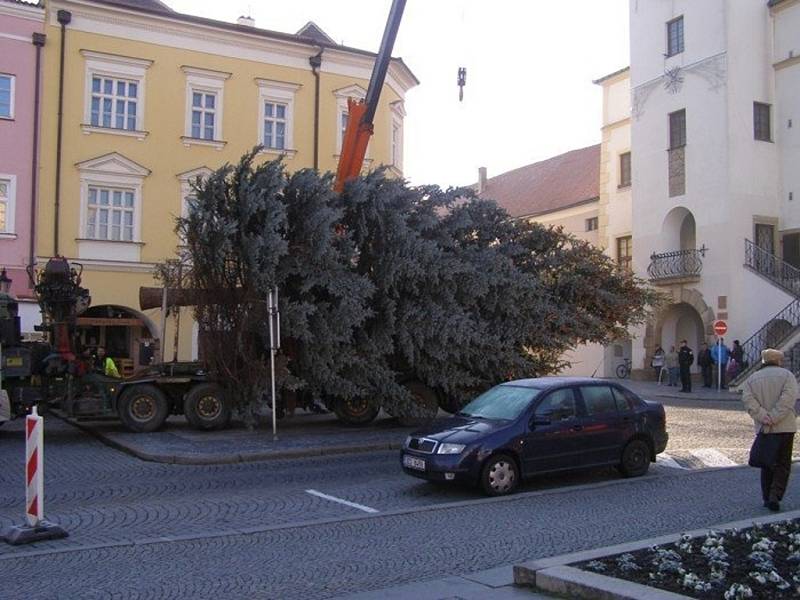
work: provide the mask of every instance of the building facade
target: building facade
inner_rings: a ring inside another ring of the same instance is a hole
[[[55,0],[47,6],[45,78],[49,83],[42,104],[42,159],[38,246],[39,262],[59,253],[83,265],[83,285],[92,291],[92,307],[78,320],[84,345],[103,345],[126,369],[138,367],[161,337],[159,309],[139,310],[139,287],[153,285],[153,265],[175,256],[179,241],[174,231],[175,219],[184,209],[192,180],[238,158],[256,145],[264,145],[263,160],[282,157],[289,171],[310,167],[335,171],[346,117],[346,98],[364,96],[375,56],[371,53],[337,45],[311,22],[295,35],[258,29],[249,17],[234,24],[176,13],[156,0]],[[402,60],[392,59],[367,156],[371,165],[385,164],[402,176],[402,128],[404,94],[418,82]],[[174,356],[173,339],[180,339],[178,358],[196,358],[198,334],[189,309],[182,310],[180,335],[174,335],[175,318],[170,319],[161,348],[166,358]],[[60,70],[62,44],[64,71]]]
[[[790,334],[799,324],[796,307],[798,253],[797,246],[800,211],[796,209],[798,144],[796,121],[800,94],[800,4],[795,0],[730,2],[723,0],[630,2],[632,116],[631,121],[633,216],[633,268],[667,296],[667,304],[645,330],[638,332],[632,348],[634,368],[646,369],[656,344],[667,348],[685,338],[695,351],[702,342],[714,343],[712,324],[717,318],[727,321],[729,331],[725,341],[742,340],[754,365],[758,350],[766,344],[789,350],[796,343]]]
[[[37,146],[37,88],[40,84],[37,58],[45,41],[43,33],[44,7],[10,0],[0,0],[0,268],[6,268],[8,276],[12,279],[12,293],[19,298],[23,330],[32,332],[34,323],[38,322],[38,307],[33,299],[26,268],[35,261],[33,208],[36,201]]]

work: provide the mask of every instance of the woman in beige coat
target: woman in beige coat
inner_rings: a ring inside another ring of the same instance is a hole
[[[761,468],[761,484],[764,506],[773,511],[779,511],[781,501],[787,486],[791,468],[794,435],[797,430],[795,404],[798,398],[798,387],[796,378],[792,372],[781,367],[783,360],[783,352],[768,348],[761,353],[763,367],[751,375],[744,384],[742,399],[747,411],[754,420],[756,431],[760,430],[769,435],[780,436],[777,464],[772,468]]]

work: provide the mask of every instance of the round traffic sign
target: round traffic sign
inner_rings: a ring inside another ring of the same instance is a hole
[[[718,320],[713,323],[713,328],[715,335],[722,336],[726,334],[728,329],[726,322],[723,320]]]

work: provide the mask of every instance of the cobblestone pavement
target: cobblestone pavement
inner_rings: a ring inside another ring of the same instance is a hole
[[[0,546],[0,598],[322,598],[485,569],[523,560],[760,515],[757,472],[750,469],[696,470],[724,457],[740,464],[752,437],[752,427],[736,402],[702,403],[701,407],[685,402],[667,403],[670,442],[667,460],[654,466],[647,478],[622,480],[608,470],[536,479],[514,498],[488,502],[472,490],[433,486],[407,477],[398,471],[397,452],[213,466],[170,465],[144,462],[107,447],[53,417],[46,421],[46,515],[70,531],[68,539],[22,547]],[[22,423],[14,422],[0,429],[0,527],[21,522],[23,484]],[[376,516],[307,493],[308,488],[380,511]],[[788,509],[800,507],[800,477],[794,477],[784,506]],[[42,572],[48,575],[24,584],[28,572]]]

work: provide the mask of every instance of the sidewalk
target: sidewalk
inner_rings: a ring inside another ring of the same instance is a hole
[[[719,391],[715,388],[705,388],[693,381],[692,392],[682,393],[679,387],[670,387],[665,383],[659,384],[654,381],[644,381],[628,379],[609,379],[630,389],[645,399],[658,400],[663,398],[687,400],[722,401],[740,401],[741,397],[739,393],[729,391],[725,389]]]
[[[228,429],[217,431],[199,431],[191,428],[182,416],[171,416],[162,430],[152,433],[135,433],[128,430],[117,420],[94,420],[64,419],[69,423],[93,435],[110,446],[147,461],[180,464],[227,464],[274,459],[285,459],[337,454],[399,449],[408,434],[416,428],[400,426],[396,420],[382,413],[373,423],[363,428],[348,427],[340,423],[332,413],[320,415],[302,413],[277,421],[277,439],[273,439],[271,421],[265,420],[252,430],[246,429],[242,423],[233,422]]]

